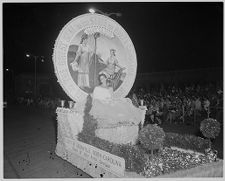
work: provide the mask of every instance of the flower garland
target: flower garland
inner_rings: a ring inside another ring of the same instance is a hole
[[[153,157],[148,159],[146,165],[146,166],[141,174],[142,175],[146,177],[154,177],[162,174],[171,173],[179,170],[192,168],[203,164],[210,163],[211,159],[204,155],[186,153],[175,150],[173,150],[169,148],[164,148],[159,155]]]

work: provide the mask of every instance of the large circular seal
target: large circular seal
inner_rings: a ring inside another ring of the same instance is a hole
[[[136,75],[137,64],[135,48],[127,32],[114,20],[104,15],[87,13],[76,17],[66,24],[61,31],[58,36],[55,43],[53,56],[53,60],[55,72],[56,75],[60,84],[69,97],[76,102],[81,101],[86,98],[88,94],[92,93],[94,87],[99,85],[99,80],[98,78],[100,74],[105,74],[113,87],[113,97],[118,98],[124,97],[128,94],[134,83]]]

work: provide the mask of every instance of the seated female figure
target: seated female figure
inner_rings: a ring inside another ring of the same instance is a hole
[[[97,121],[98,125],[98,129],[96,131],[97,136],[110,141],[120,143],[126,142],[133,141],[132,137],[137,136],[138,129],[138,125],[142,119],[142,110],[141,110],[133,105],[131,100],[127,98],[116,99],[112,97],[113,89],[107,85],[107,80],[105,75],[101,74],[99,77],[101,85],[96,87],[93,92],[92,109],[91,107],[90,113]],[[117,135],[116,141],[114,138],[116,133]]]

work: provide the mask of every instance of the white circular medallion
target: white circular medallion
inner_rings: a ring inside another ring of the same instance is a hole
[[[94,87],[99,85],[99,81],[98,78],[100,74],[104,73],[107,77],[114,89],[113,96],[117,98],[125,97],[129,92],[133,85],[136,75],[137,64],[135,48],[127,32],[114,20],[106,16],[99,14],[95,14],[87,13],[79,16],[73,19],[64,26],[57,38],[55,43],[53,57],[54,68],[58,81],[64,90],[71,99],[77,102],[86,98],[88,94],[92,93]]]

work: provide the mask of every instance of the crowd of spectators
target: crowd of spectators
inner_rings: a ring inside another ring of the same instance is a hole
[[[136,96],[140,106],[140,100],[143,100],[145,106],[147,106],[146,123],[154,123],[161,124],[165,122],[174,123],[182,123],[193,124],[198,123],[205,118],[210,117],[216,119],[222,123],[223,107],[223,99],[222,84],[218,82],[218,83],[193,84],[175,85],[161,85],[157,87],[153,87],[148,90],[142,87],[132,91],[128,96],[132,98]]]
[[[208,117],[216,119],[223,124],[222,118],[223,114],[223,91],[222,83],[209,83],[205,84],[167,85],[154,86],[148,90],[142,87],[136,89],[132,89],[128,96],[133,100],[136,99],[137,104],[141,105],[141,100],[143,100],[143,104],[147,107],[146,118],[145,124],[152,123],[163,124],[164,122],[171,123],[182,123],[193,124],[198,123],[204,119]],[[55,110],[54,109],[61,105],[61,99],[57,98],[43,97],[39,97],[35,102],[32,98],[18,97],[16,102],[27,106],[36,106],[42,108]]]

